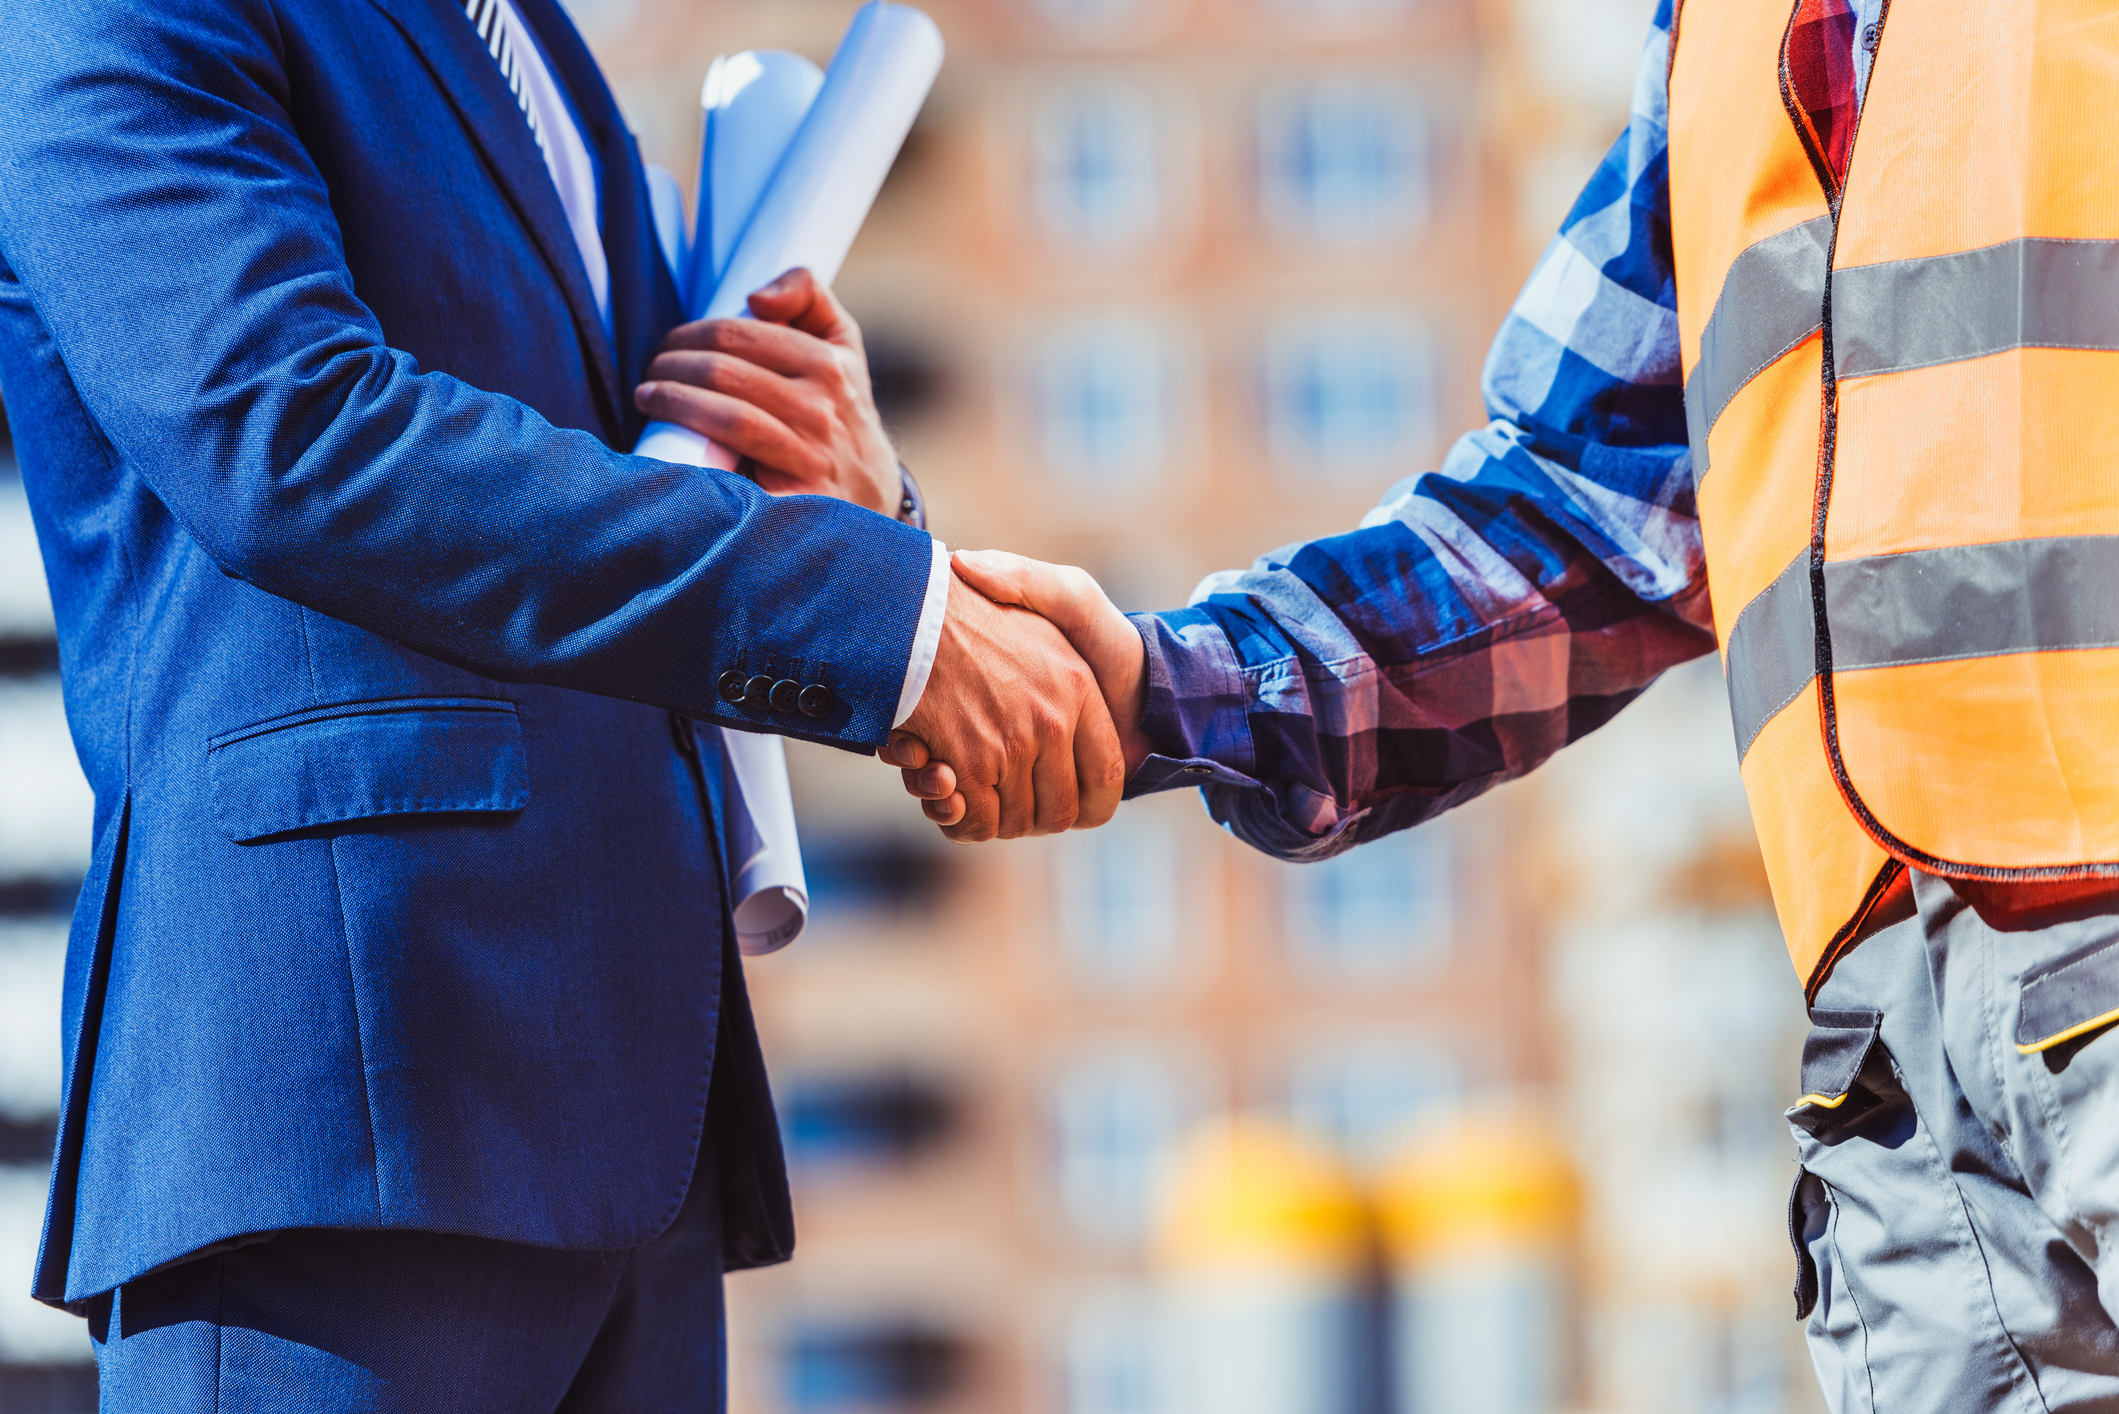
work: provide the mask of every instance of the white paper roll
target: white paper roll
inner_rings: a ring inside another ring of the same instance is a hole
[[[686,294],[691,317],[700,317],[726,271],[736,245],[824,83],[824,72],[807,58],[783,51],[752,51],[715,59],[703,86],[704,134],[702,145],[698,244]]]
[[[764,192],[746,220],[711,291],[693,317],[731,317],[745,314],[750,293],[791,268],[805,265],[823,282],[834,280],[940,69],[944,48],[939,30],[923,12],[909,6],[873,0],[856,12],[815,95]],[[733,470],[739,458],[721,446],[675,424],[655,423],[649,427],[637,451],[668,460]],[[761,73],[738,89],[726,112],[731,119],[767,104],[744,105],[742,96],[773,75],[770,51],[755,55]],[[695,240],[694,271],[700,267],[700,248],[712,252],[712,240]],[[679,448],[697,447],[694,456],[677,455]]]
[[[722,729],[723,799],[722,829],[739,950],[750,957],[773,952],[793,941],[806,927],[809,899],[781,737],[735,732]]]
[[[805,264],[827,283],[835,277],[940,68],[943,42],[931,21],[916,9],[877,0],[858,11],[826,74],[798,55],[761,50],[715,60],[704,83],[699,222],[687,257],[673,258],[687,312],[691,318],[742,315],[750,292],[789,268]],[[746,956],[770,953],[793,941],[806,925],[809,902],[781,737],[722,729],[723,835],[739,948]],[[738,458],[687,428],[653,422],[636,446],[636,453],[682,464],[733,469]]]
[[[805,57],[782,51],[747,51],[714,59],[701,89],[703,116],[697,230],[684,259],[672,265],[688,320],[703,318],[739,238],[785,156],[824,81],[824,72]],[[647,425],[635,453],[683,464],[733,469],[736,460],[687,428],[660,421]]]

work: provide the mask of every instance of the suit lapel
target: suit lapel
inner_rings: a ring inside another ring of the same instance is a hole
[[[622,382],[559,197],[519,105],[457,0],[373,0],[417,49],[482,154],[564,294],[597,384],[595,393],[610,435],[622,435],[631,422],[631,399],[619,392],[632,386]],[[613,307],[616,312],[618,258],[613,257]]]
[[[595,60],[556,0],[513,0],[519,12],[535,34],[580,119],[585,141],[596,151],[599,172],[602,234],[610,273],[610,298],[615,339],[621,421],[628,450],[645,424],[629,396],[666,331],[684,317],[656,235],[643,165],[633,138]]]

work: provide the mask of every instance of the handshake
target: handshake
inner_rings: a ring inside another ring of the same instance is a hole
[[[887,763],[901,767],[906,790],[951,840],[969,843],[1101,826],[1116,812],[1126,780],[1150,752],[1141,728],[1146,689],[1145,650],[1140,634],[1086,572],[996,551],[957,551],[953,557],[947,610],[933,665],[921,700],[880,754]]]
[[[957,552],[937,652],[920,702],[881,752],[948,838],[966,843],[1099,826],[1111,819],[1128,777],[1150,751],[1141,730],[1145,691],[1145,648],[1138,632],[1087,573],[1000,552]],[[768,493],[830,495],[888,513],[901,492],[898,462],[876,411],[860,329],[827,286],[797,267],[749,296],[750,319],[703,319],[672,329],[634,396],[643,415],[683,425],[740,453],[749,472]]]

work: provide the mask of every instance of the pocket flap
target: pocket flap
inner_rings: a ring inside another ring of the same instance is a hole
[[[2027,973],[2021,987],[2016,1042],[2019,1053],[2033,1055],[2119,1020],[2119,939],[2106,939],[2059,957]]]
[[[484,698],[412,698],[341,704],[283,716],[215,736],[207,743],[217,825],[230,840],[246,842],[290,831],[365,818],[420,813],[518,811],[528,804],[527,765],[515,704]]]
[[[1840,1107],[1851,1092],[1880,1030],[1881,1014],[1868,1011],[1835,1011],[1817,1010],[1810,1013],[1813,1024],[1802,1053],[1800,1081],[1804,1093],[1794,1108],[1813,1106],[1828,1109]]]

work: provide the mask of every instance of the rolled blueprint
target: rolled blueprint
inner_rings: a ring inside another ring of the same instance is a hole
[[[696,243],[683,280],[687,308],[703,311],[721,282],[742,231],[751,218],[824,82],[824,72],[805,57],[782,51],[751,51],[714,60],[701,91],[704,115]]]
[[[689,318],[744,314],[749,293],[786,270],[804,264],[826,282],[834,278],[940,68],[943,42],[931,21],[916,9],[875,0],[857,13],[825,74],[800,56],[765,50],[716,59],[701,91],[704,116],[697,231],[686,250],[680,223],[661,234]],[[805,927],[809,903],[781,737],[722,729],[722,827],[739,949],[748,956],[772,952],[794,940]],[[682,464],[734,469],[736,456],[686,428],[653,422],[636,447],[636,453]]]
[[[791,268],[805,266],[826,283],[834,279],[940,69],[944,49],[940,33],[924,13],[908,6],[874,0],[857,11],[815,95],[757,203],[744,220],[711,290],[691,289],[695,319],[745,314],[749,294]],[[738,457],[683,427],[657,422],[648,428],[637,451],[666,460],[733,470]],[[730,116],[767,107],[766,94],[794,82],[794,71],[769,61],[789,56],[755,55],[761,73],[738,90],[722,111]],[[708,239],[695,241],[692,270],[712,260],[715,230],[729,230],[718,207],[702,202]],[[711,147],[702,154],[702,192],[714,163]],[[710,116],[708,136],[721,145]],[[761,91],[749,104],[743,100],[754,88]]]

